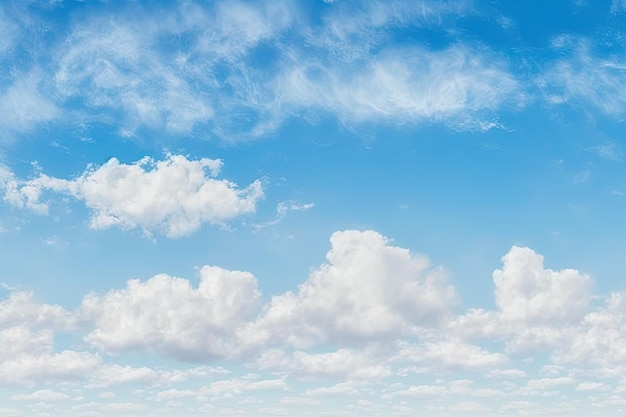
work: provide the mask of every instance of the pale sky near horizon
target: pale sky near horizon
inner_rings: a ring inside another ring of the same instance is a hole
[[[133,1],[7,0],[0,3],[0,416],[294,416],[474,417],[615,416],[626,414],[626,170],[623,160],[626,135],[626,2],[617,0],[490,1],[370,0]]]

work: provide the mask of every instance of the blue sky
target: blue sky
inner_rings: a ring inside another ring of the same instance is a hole
[[[3,1],[0,9],[0,414],[8,416],[169,416],[173,415],[298,416],[615,416],[625,413],[626,360],[626,256],[624,134],[626,105],[626,3],[622,1],[305,1],[57,1]]]

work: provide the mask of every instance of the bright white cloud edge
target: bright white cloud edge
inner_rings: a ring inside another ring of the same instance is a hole
[[[221,160],[205,158],[192,160],[182,155],[169,155],[164,159],[159,161],[146,157],[134,163],[124,164],[114,157],[101,166],[92,165],[76,178],[71,180],[52,177],[42,173],[30,180],[19,180],[9,169],[0,167],[0,190],[4,189],[4,200],[15,207],[28,209],[43,215],[48,214],[50,204],[42,198],[44,193],[63,194],[69,195],[81,202],[91,211],[90,228],[101,229],[115,226],[126,230],[138,228],[148,235],[159,233],[171,238],[186,236],[196,231],[204,224],[225,226],[229,220],[255,212],[258,203],[264,196],[261,180],[256,180],[243,189],[231,181],[216,178],[223,164]]]
[[[538,395],[565,390],[597,396],[596,406],[610,407],[610,396],[622,389],[619,381],[626,353],[624,295],[610,294],[603,303],[592,303],[591,277],[572,269],[556,271],[545,268],[542,257],[528,248],[514,247],[503,257],[503,267],[494,272],[496,310],[471,309],[458,313],[458,297],[440,268],[431,267],[427,258],[395,246],[377,232],[349,230],[332,234],[328,262],[316,268],[296,292],[287,292],[263,303],[256,279],[251,273],[206,266],[199,271],[200,283],[161,274],[143,282],[134,279],[124,288],[87,296],[75,311],[35,302],[32,295],[17,291],[0,303],[0,339],[13,347],[0,358],[1,383],[33,387],[34,392],[18,394],[13,400],[24,404],[43,397],[55,402],[65,401],[66,391],[47,390],[54,381],[95,389],[114,388],[121,384],[134,384],[160,390],[159,400],[190,399],[201,402],[228,392],[228,398],[261,389],[285,391],[298,381],[345,381],[345,385],[321,387],[285,397],[292,405],[336,392],[356,395],[381,382],[439,375],[437,382],[408,385],[394,381],[380,397],[380,401],[411,401],[418,398],[433,401],[440,396],[492,398],[503,408],[531,404]],[[140,351],[191,362],[234,361],[278,378],[260,380],[258,375],[217,381],[196,390],[172,388],[196,374],[221,375],[220,367],[168,371],[108,363],[116,356]],[[54,332],[69,331],[79,336],[98,351],[53,350]],[[514,369],[524,357],[549,357],[540,373]],[[472,376],[470,380],[440,379],[451,372]],[[508,380],[505,385],[484,386],[480,374],[493,381]],[[470,405],[459,402],[457,406],[493,410],[476,400]],[[481,347],[483,343],[504,345],[503,350]]]

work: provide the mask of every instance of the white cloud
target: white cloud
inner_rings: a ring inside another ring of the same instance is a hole
[[[526,378],[527,374],[525,371],[517,369],[507,369],[499,370],[501,369],[496,369],[489,372],[486,376],[492,378],[505,379],[507,380],[521,378]]]
[[[471,345],[458,340],[444,339],[444,340],[433,342],[427,342],[415,345],[404,342],[399,343],[400,349],[395,360],[408,360],[421,363],[430,371],[437,370],[442,370],[486,372],[494,369],[506,364],[507,358],[504,354],[490,352],[477,346]]]
[[[53,342],[53,334],[51,330],[34,331],[23,325],[18,324],[7,328],[0,328],[0,346],[3,346],[0,350],[0,363],[25,355],[38,355],[43,354],[52,350]]]
[[[447,387],[436,385],[413,385],[405,389],[399,390],[386,394],[382,397],[385,399],[394,399],[398,397],[428,398],[436,397],[440,397],[448,393]]]
[[[235,395],[240,395],[247,391],[270,390],[278,389],[279,390],[287,390],[288,386],[283,379],[254,380],[258,376],[254,376],[251,378],[238,378],[227,380],[223,380],[212,382],[209,386],[201,388],[198,392],[198,397],[199,401],[205,401],[205,400],[215,396],[220,396],[229,398]]]
[[[47,213],[48,205],[40,201],[41,193],[47,190],[68,194],[81,201],[92,211],[91,228],[100,229],[116,226],[126,229],[140,228],[147,234],[158,232],[173,238],[187,235],[197,230],[205,223],[222,225],[235,217],[254,212],[258,201],[264,196],[259,179],[243,189],[232,182],[215,178],[219,173],[222,166],[222,161],[205,158],[192,161],[181,155],[170,155],[160,162],[146,157],[134,163],[124,164],[113,158],[101,166],[91,166],[77,178],[73,180],[60,179],[41,174],[37,178],[27,181],[19,181],[5,171],[5,199],[17,207],[27,207],[41,214]]]
[[[471,309],[466,313],[450,321],[450,331],[461,338],[497,340],[505,342],[507,352],[516,354],[542,351],[551,354],[554,359],[565,361],[577,355],[589,357],[590,353],[583,354],[585,343],[580,337],[585,333],[585,323],[589,320],[592,295],[592,282],[590,277],[574,269],[552,270],[544,267],[542,256],[528,248],[514,247],[503,257],[503,268],[493,272],[497,310],[487,311],[480,309]],[[580,348],[575,355],[572,349],[580,339]],[[595,352],[596,348],[586,347]],[[615,352],[621,348],[616,347]]]
[[[198,392],[191,390],[186,390],[171,389],[167,390],[161,391],[156,395],[156,401],[167,401],[180,399],[182,398],[193,397],[197,396]]]
[[[0,326],[4,327],[23,326],[40,328],[59,329],[63,329],[71,327],[74,321],[72,313],[57,305],[43,304],[37,303],[32,292],[15,291],[11,293],[7,299],[0,301]]]
[[[484,130],[497,126],[497,112],[504,108],[518,108],[525,101],[519,85],[504,63],[486,50],[466,45],[456,45],[442,51],[419,49],[402,50],[395,45],[390,33],[399,28],[426,27],[448,32],[457,18],[475,13],[469,1],[440,2],[393,0],[334,5],[325,9],[318,18],[312,18],[305,7],[292,0],[251,2],[232,1],[206,5],[184,2],[158,9],[134,5],[131,13],[119,13],[111,9],[96,17],[81,15],[44,42],[32,30],[28,38],[31,55],[53,63],[39,71],[31,61],[27,72],[16,76],[4,95],[0,94],[0,109],[13,116],[4,118],[0,126],[22,131],[47,122],[62,122],[82,129],[102,123],[117,126],[123,135],[134,135],[143,129],[168,135],[215,135],[227,140],[263,135],[276,129],[287,119],[299,116],[313,121],[320,115],[335,117],[345,123],[379,122],[396,123],[445,123],[457,129]],[[15,29],[7,26],[10,36],[0,37],[0,53],[16,49]],[[262,63],[257,59],[260,51],[272,59]],[[53,74],[42,86],[40,73]],[[303,55],[316,56],[316,60],[302,59]],[[18,96],[26,98],[16,103],[13,98]]]
[[[569,53],[567,57],[556,62],[540,79],[539,85],[544,91],[549,102],[556,104],[568,102],[576,106],[586,107],[590,105],[607,115],[621,117],[626,113],[626,92],[623,88],[623,79],[626,73],[626,61],[615,57],[605,58],[593,54],[591,43],[588,40],[566,36],[562,36],[555,39],[553,43],[554,48],[560,53]]]
[[[572,269],[557,271],[544,268],[542,256],[527,248],[514,246],[503,258],[503,269],[494,271],[493,278],[496,288],[495,296],[502,318],[507,321],[530,324],[557,324],[577,322],[583,318],[591,300],[591,277]]]
[[[146,384],[153,383],[159,379],[159,374],[155,371],[147,367],[135,368],[130,366],[110,365],[102,365],[90,375],[91,382],[85,387],[92,388],[96,388],[109,387],[124,384]]]
[[[259,307],[260,299],[256,279],[249,272],[229,271],[216,267],[205,266],[200,271],[200,282],[197,289],[187,280],[162,274],[143,282],[136,280],[129,281],[126,289],[110,291],[102,296],[91,294],[83,300],[81,310],[87,320],[92,321],[95,327],[85,339],[106,352],[121,352],[135,350],[147,350],[169,355],[184,360],[196,360],[212,358],[225,358],[237,353],[239,347],[235,333]]]
[[[11,397],[13,400],[22,401],[44,401],[42,402],[57,401],[64,400],[70,398],[67,394],[60,392],[46,389],[42,390],[36,391],[30,394],[16,394]]]
[[[0,165],[0,190],[4,191],[3,200],[14,206],[20,208],[26,208],[40,215],[46,215],[48,212],[48,204],[39,202],[41,195],[41,191],[40,187],[31,185],[19,180],[14,173],[4,166]]]
[[[484,130],[498,125],[491,120],[502,106],[519,107],[524,101],[517,82],[507,71],[504,65],[486,57],[481,52],[462,45],[457,45],[442,51],[432,51],[416,48],[389,51],[357,63],[329,62],[313,61],[309,58],[295,57],[276,81],[276,87],[282,103],[301,108],[303,112],[310,110],[321,110],[335,115],[345,122],[385,121],[407,123],[440,122],[447,123],[458,129]]]
[[[585,382],[578,384],[575,391],[596,392],[607,391],[611,390],[611,388],[608,384],[596,382]]]
[[[274,220],[254,225],[257,230],[262,229],[269,226],[274,226],[281,222],[290,211],[306,211],[314,207],[313,203],[302,204],[298,204],[293,202],[288,201],[284,201],[277,204],[276,211],[276,217]]]
[[[166,57],[162,57],[155,51],[159,34],[148,24],[140,18],[133,22],[122,22],[117,19],[109,17],[84,22],[73,28],[62,48],[56,52],[58,65],[55,75],[56,88],[60,96],[66,100],[80,100],[85,108],[103,111],[107,118],[116,118],[132,131],[141,126],[181,133],[189,131],[198,123],[210,118],[213,113],[210,105],[184,78],[177,74],[177,67],[167,64]]]
[[[4,89],[0,89],[0,113],[4,114],[0,122],[0,129],[11,132],[25,132],[42,123],[50,121],[58,117],[61,113],[56,104],[46,97],[40,88],[41,78],[40,71],[33,71],[32,73],[16,77],[15,82]]]
[[[551,378],[533,379],[528,381],[525,386],[521,387],[518,391],[519,395],[532,396],[550,396],[561,387],[565,385],[572,385],[576,383],[576,379],[569,377],[559,377],[555,378]]]
[[[337,343],[384,339],[399,336],[418,326],[434,326],[452,311],[458,301],[454,289],[446,283],[446,278],[442,269],[430,269],[428,258],[412,254],[408,250],[389,245],[388,240],[376,232],[348,230],[331,235],[331,249],[327,254],[328,263],[315,270],[299,288],[297,293],[290,292],[274,297],[260,320],[253,325],[246,337],[273,342],[286,341],[296,346],[302,346],[318,341],[328,341]]]
[[[320,387],[306,390],[303,395],[311,397],[323,396],[332,395],[339,395],[343,396],[350,395],[354,395],[359,393],[361,386],[365,383],[362,381],[354,381],[350,380],[348,381],[339,383],[332,386],[326,387]]]
[[[381,362],[380,356],[376,352],[341,349],[334,352],[313,354],[302,351],[297,351],[290,354],[278,349],[272,349],[263,352],[257,362],[257,366],[262,369],[302,378],[332,378],[355,379],[377,379],[387,377],[392,374],[389,365]]]
[[[613,368],[617,368],[626,361],[626,337],[623,332],[626,327],[626,295],[617,293],[613,293],[608,296],[604,305],[586,315],[574,331],[568,332],[566,341],[554,353],[555,359],[562,363],[574,363]]]
[[[39,384],[46,381],[78,381],[84,379],[87,374],[97,368],[101,363],[101,359],[98,355],[94,355],[87,352],[79,352],[68,350],[57,353],[47,353],[40,355],[22,355],[7,361],[0,363],[0,384],[7,385],[32,385]]]

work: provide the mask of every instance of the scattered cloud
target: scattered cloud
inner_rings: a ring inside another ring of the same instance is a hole
[[[62,122],[81,128],[102,124],[118,124],[120,135],[132,136],[143,129],[169,135],[210,134],[231,141],[239,137],[262,136],[279,128],[286,119],[301,117],[313,122],[320,116],[337,118],[345,124],[371,122],[394,123],[443,123],[460,130],[486,130],[496,126],[498,110],[523,108],[525,100],[518,81],[507,68],[507,64],[485,48],[454,42],[447,49],[400,48],[391,41],[390,30],[417,27],[439,28],[464,16],[476,14],[468,1],[454,1],[437,4],[399,0],[356,4],[339,3],[326,8],[318,22],[292,1],[231,2],[207,5],[185,2],[158,9],[147,9],[135,4],[132,13],[119,13],[112,9],[100,16],[73,20],[63,35],[31,45],[30,59],[24,74],[15,74],[0,95],[0,109],[4,108],[4,130],[25,131],[49,122]],[[9,35],[0,46],[0,52],[16,49],[15,43]],[[273,57],[270,64],[256,58],[262,52]]]
[[[296,293],[290,292],[273,297],[265,313],[252,328],[250,337],[273,342],[285,341],[296,346],[305,346],[318,341],[334,343],[349,343],[359,341],[384,339],[408,333],[416,326],[436,326],[438,322],[451,313],[457,303],[457,298],[454,289],[447,283],[443,269],[431,268],[426,257],[415,255],[402,248],[391,246],[386,238],[376,232],[348,230],[331,235],[331,249],[327,254],[328,263],[316,269],[300,287]]]
[[[318,109],[336,115],[346,123],[359,122],[386,121],[406,123],[443,122],[462,130],[485,130],[498,125],[492,121],[496,110],[503,106],[518,107],[524,100],[516,80],[506,71],[506,66],[467,46],[457,45],[442,51],[435,51],[413,48],[383,53],[358,64],[361,69],[356,74],[352,69],[355,63],[313,61],[309,58],[295,58],[278,79],[277,86],[282,101],[302,109]],[[491,115],[491,119],[481,117],[481,114]]]
[[[30,394],[16,394],[11,397],[13,400],[22,401],[45,401],[43,402],[52,401],[58,401],[68,399],[69,397],[68,395],[62,392],[54,391],[45,389],[47,390],[42,390],[36,391]]]
[[[83,300],[81,311],[85,318],[93,322],[95,327],[86,337],[87,341],[105,352],[120,352],[138,350],[146,350],[168,355],[184,360],[205,360],[231,357],[239,348],[235,333],[259,307],[260,299],[256,279],[249,272],[229,271],[216,267],[205,266],[200,271],[200,284],[194,289],[188,280],[164,275],[158,275],[143,283],[138,280],[129,281],[126,289],[111,291],[101,296],[92,293]]]
[[[216,179],[223,165],[221,161],[204,158],[197,160],[190,160],[180,155],[170,155],[160,162],[147,157],[130,164],[122,164],[114,157],[101,166],[90,165],[78,178],[71,180],[61,179],[42,174],[31,180],[19,180],[5,169],[4,173],[0,172],[0,180],[4,177],[5,200],[17,207],[30,209],[39,214],[47,214],[49,207],[47,203],[40,200],[43,192],[48,191],[69,195],[82,202],[92,211],[90,228],[101,229],[116,226],[126,230],[138,228],[150,236],[154,233],[161,233],[170,238],[176,238],[188,235],[196,231],[205,223],[220,225],[236,217],[254,212],[258,201],[264,196],[261,183],[258,179],[245,188],[240,188],[232,181]]]
[[[86,296],[78,309],[71,311],[34,301],[32,294],[12,290],[0,307],[0,384],[39,388],[37,392],[15,393],[14,401],[62,401],[72,397],[68,391],[51,391],[43,383],[81,383],[84,388],[113,390],[120,385],[148,388],[149,397],[166,403],[193,399],[202,403],[231,399],[256,390],[293,391],[292,381],[334,381],[332,385],[306,388],[298,398],[291,391],[286,403],[309,403],[312,398],[341,394],[341,398],[362,398],[381,381],[387,381],[381,400],[408,401],[465,396],[473,398],[468,410],[489,406],[480,399],[499,401],[503,411],[514,398],[538,398],[570,391],[571,395],[605,395],[608,402],[613,388],[608,379],[622,375],[626,349],[624,295],[612,294],[601,304],[592,303],[591,278],[573,269],[552,270],[545,267],[543,257],[528,248],[514,247],[502,258],[503,266],[494,271],[495,310],[471,309],[455,316],[456,295],[440,269],[430,267],[427,259],[396,246],[377,232],[349,230],[332,234],[328,262],[313,271],[297,290],[277,296],[263,304],[255,277],[250,273],[205,266],[200,271],[200,281],[196,287],[188,280],[161,274],[146,281],[130,280],[125,288]],[[109,357],[144,352],[185,361],[240,363],[260,373],[219,379],[230,370],[207,367],[167,370],[108,363]],[[71,350],[56,351],[54,335],[61,330],[81,337],[100,353]],[[546,364],[536,372],[511,368],[512,362],[548,353]],[[499,385],[485,388],[473,380],[447,379],[461,372],[465,375],[482,374]],[[203,387],[185,388],[177,387],[192,378],[211,381]],[[424,383],[408,385],[401,382],[410,375],[424,379]],[[98,409],[98,403],[84,403],[80,409]]]
[[[373,352],[343,349],[338,350],[334,352],[313,354],[301,351],[297,351],[290,354],[278,349],[271,349],[263,353],[257,363],[259,369],[282,373],[303,378],[327,378],[360,379],[370,380],[383,378],[391,375],[391,367],[387,364],[381,363],[380,356]]]
[[[540,79],[540,86],[543,90],[548,102],[555,104],[567,103],[585,108],[592,107],[607,115],[622,119],[626,111],[626,94],[622,87],[622,81],[626,73],[626,61],[617,57],[603,57],[594,53],[593,46],[589,40],[562,35],[553,41],[553,48],[566,56],[553,64]]]
[[[274,220],[254,225],[254,228],[258,230],[271,226],[274,226],[280,223],[290,211],[306,211],[314,207],[313,203],[302,204],[298,204],[293,202],[287,201],[279,202],[276,208],[276,217]]]

